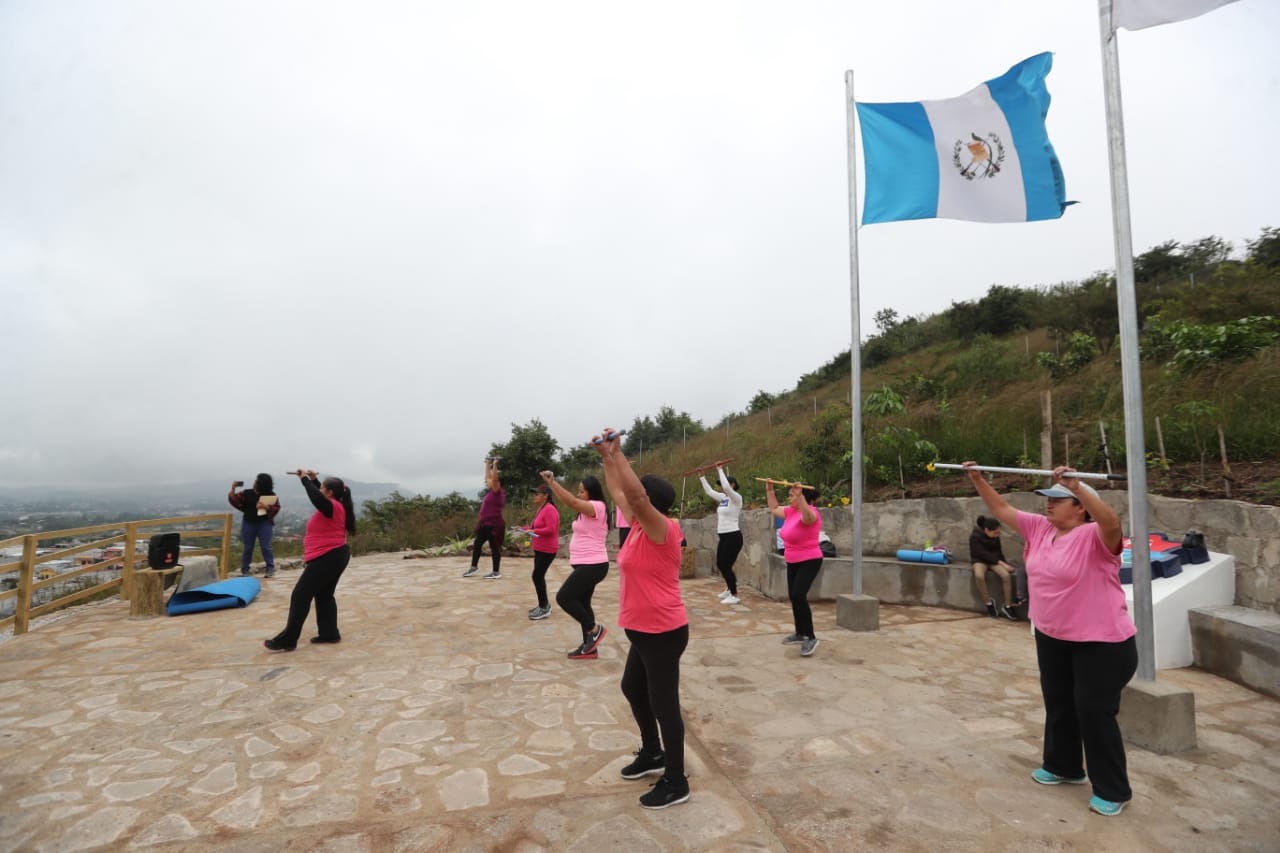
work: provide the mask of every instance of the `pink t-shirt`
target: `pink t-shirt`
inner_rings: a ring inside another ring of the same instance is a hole
[[[634,526],[618,556],[620,584],[618,625],[626,629],[647,633],[663,633],[688,625],[688,619],[681,595],[679,583],[682,533],[678,520],[667,519],[667,534],[664,544],[654,544],[639,526]]]
[[[1125,594],[1119,580],[1120,555],[1111,553],[1100,537],[1097,522],[1086,523],[1062,534],[1042,515],[1017,511],[1017,528],[1025,543],[1025,558],[1030,604],[1029,617],[1037,629],[1056,639],[1075,642],[1121,642],[1135,635],[1136,629],[1127,609]]]
[[[588,565],[608,563],[609,559],[605,542],[608,530],[607,506],[601,501],[590,501],[595,513],[594,518],[579,513],[572,524],[572,535],[569,546],[569,558],[571,565]]]
[[[788,505],[784,507],[785,517],[779,533],[783,541],[785,562],[798,563],[823,557],[818,539],[822,526],[821,515],[816,508],[810,507],[816,518],[813,524],[805,524],[799,511]]]
[[[319,511],[315,512],[307,522],[304,540],[304,560],[309,561],[346,544],[345,509],[340,501],[329,499],[333,509],[332,517],[327,517]]]
[[[625,528],[629,528],[631,525],[629,520],[625,518],[620,508],[620,507],[615,506],[615,517],[614,522],[616,527],[620,529]]]
[[[549,503],[543,505],[535,517],[530,528],[536,535],[532,537],[531,548],[535,551],[554,554],[558,552],[560,516],[556,507]]]

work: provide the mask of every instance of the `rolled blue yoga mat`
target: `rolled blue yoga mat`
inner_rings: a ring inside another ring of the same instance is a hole
[[[948,554],[943,551],[932,551],[901,549],[896,552],[896,556],[898,560],[906,562],[921,562],[939,564],[945,564],[949,562]]]
[[[261,590],[261,583],[254,577],[238,577],[175,593],[170,598],[166,609],[170,616],[196,612],[247,606]]]

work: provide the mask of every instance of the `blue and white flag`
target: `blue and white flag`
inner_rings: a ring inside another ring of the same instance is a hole
[[[1044,81],[1052,65],[1052,55],[1046,52],[1022,61],[1000,77],[990,80],[958,98],[918,102],[856,104],[863,142],[866,185],[862,224],[918,219],[943,218],[985,222],[1020,222],[1059,218],[1067,205],[1064,177],[1044,124],[1051,99]]]
[[[1194,18],[1234,1],[1235,0],[1112,0],[1112,29],[1125,28],[1131,31]]]

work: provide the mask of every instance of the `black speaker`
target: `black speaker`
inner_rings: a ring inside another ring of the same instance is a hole
[[[148,552],[148,566],[153,569],[166,569],[177,565],[180,546],[180,533],[169,533],[156,534],[150,537]]]

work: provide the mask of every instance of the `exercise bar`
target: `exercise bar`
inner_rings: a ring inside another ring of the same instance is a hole
[[[816,487],[798,482],[756,477],[754,479],[758,481],[776,485],[782,485],[787,487],[798,486],[804,489],[816,489]]]
[[[986,472],[1031,475],[1054,476],[1054,470],[1004,467],[975,465],[967,468],[963,465],[944,463],[931,463],[926,466],[927,470],[931,472],[937,469],[946,469],[966,471],[971,470]],[[1080,479],[1099,479],[1111,481],[1126,481],[1128,476],[1121,474],[1112,474],[1066,471],[1061,474],[1062,477],[1074,477]]]
[[[692,470],[684,472],[682,476],[687,476],[696,474],[700,474],[704,471],[720,467],[734,461],[732,457],[727,459],[721,460],[706,466],[701,466]]]

